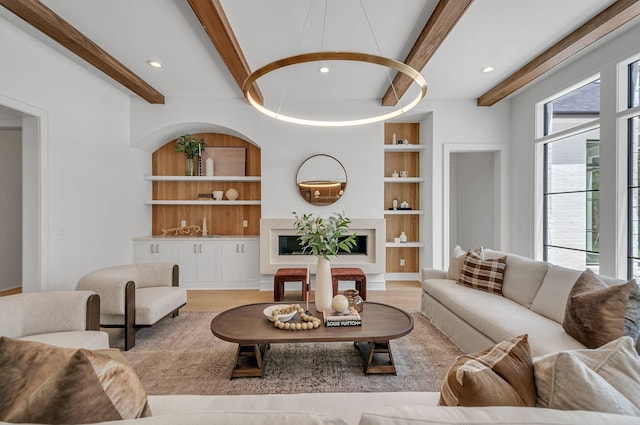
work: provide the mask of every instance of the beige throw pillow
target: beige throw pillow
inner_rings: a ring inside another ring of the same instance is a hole
[[[146,394],[136,374],[118,349],[96,350],[62,348],[36,342],[0,337],[0,411],[0,421],[51,424],[81,424],[151,416]]]
[[[466,254],[458,282],[459,284],[492,293],[502,295],[502,288],[507,256],[495,259],[483,260],[476,252],[470,251]]]
[[[565,410],[586,410],[631,415],[640,415],[640,358],[636,353],[632,339],[628,337],[622,337],[596,349],[589,349],[566,351],[539,357],[533,359],[537,395],[537,405],[541,407]]]
[[[478,353],[459,356],[448,372],[442,385],[439,405],[460,406],[535,406],[536,399],[533,369],[527,335],[522,335],[509,341],[505,341]]]
[[[638,341],[638,336],[640,324],[640,291],[634,279],[622,285],[608,286],[591,270],[587,269],[579,277],[571,290],[566,306],[563,327],[568,334],[589,348],[596,348],[620,337],[626,335],[632,337],[634,343]]]

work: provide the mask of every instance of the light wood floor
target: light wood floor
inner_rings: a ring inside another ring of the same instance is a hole
[[[187,305],[180,311],[213,311],[220,312],[233,307],[246,304],[265,302],[273,302],[273,293],[269,291],[247,290],[195,290],[188,292],[188,298]],[[387,291],[367,291],[367,301],[381,302],[408,310],[419,310],[421,294],[419,281],[395,281],[386,283]],[[300,291],[287,291],[284,298],[284,302],[301,302],[301,296]]]
[[[236,306],[247,304],[273,301],[273,293],[269,291],[247,290],[189,290],[187,305],[180,311],[211,311],[220,312]],[[386,283],[387,291],[367,291],[367,301],[383,302],[407,310],[418,310],[420,306],[421,294],[419,281],[394,281]],[[284,301],[301,302],[300,291],[286,291]],[[20,288],[8,291],[0,292],[0,296],[10,295],[21,292]]]

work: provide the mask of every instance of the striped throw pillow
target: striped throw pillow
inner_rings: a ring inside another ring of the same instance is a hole
[[[458,282],[459,284],[491,293],[495,294],[502,295],[502,287],[506,265],[507,256],[495,259],[483,260],[475,251],[470,251],[466,254]]]
[[[536,406],[536,386],[534,378],[534,372],[527,334],[502,342],[483,351],[477,353],[458,356],[448,372],[442,384],[439,405],[444,406]]]

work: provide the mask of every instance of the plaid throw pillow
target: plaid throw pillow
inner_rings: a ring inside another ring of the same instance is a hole
[[[507,256],[495,259],[483,260],[476,252],[470,251],[466,254],[458,282],[459,284],[495,294],[502,295],[502,287]]]

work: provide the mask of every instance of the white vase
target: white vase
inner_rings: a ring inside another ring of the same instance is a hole
[[[316,280],[315,285],[315,294],[314,298],[316,309],[319,312],[331,309],[333,294],[330,261],[319,255],[317,259]]]

